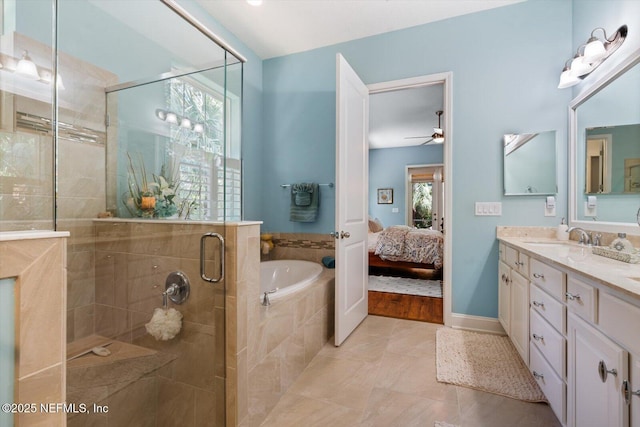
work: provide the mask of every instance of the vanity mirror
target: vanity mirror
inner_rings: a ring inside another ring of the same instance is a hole
[[[601,231],[640,234],[636,218],[640,201],[640,117],[640,50],[639,49],[571,102],[569,110],[570,118],[570,171],[569,178],[570,202],[569,207],[571,224]]]
[[[556,131],[546,131],[546,132],[523,134],[510,134],[504,135],[504,164],[503,179],[505,195],[552,195],[557,193],[556,160],[557,156]]]

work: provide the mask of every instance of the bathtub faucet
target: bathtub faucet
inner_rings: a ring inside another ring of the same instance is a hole
[[[263,306],[267,306],[271,305],[268,295],[272,293],[274,293],[279,289],[277,288],[276,288],[269,291],[265,291],[262,303]]]

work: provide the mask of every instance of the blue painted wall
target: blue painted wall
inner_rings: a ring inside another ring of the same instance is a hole
[[[369,214],[373,217],[380,219],[385,227],[392,225],[404,225],[406,221],[406,207],[405,203],[406,185],[406,165],[418,165],[439,164],[443,163],[443,144],[433,144],[431,145],[399,148],[373,149],[369,151]],[[377,204],[377,188],[393,188],[393,204]],[[398,208],[397,214],[392,212],[392,208]]]
[[[567,55],[571,54],[571,0],[537,0],[464,16],[301,53],[264,61],[263,144],[262,216],[268,229],[283,232],[327,232],[333,229],[335,204],[332,193],[323,198],[322,213],[316,224],[294,224],[287,220],[288,199],[278,184],[304,180],[331,181],[335,175],[335,54],[341,52],[367,84],[448,71],[453,71],[453,170],[445,172],[453,184],[453,223],[449,231],[453,233],[453,312],[492,317],[497,317],[497,247],[494,230],[497,225],[542,225],[555,226],[566,213],[567,174],[559,174],[558,217],[544,217],[544,199],[540,196],[503,197],[502,192],[502,135],[506,133],[556,129],[559,141],[566,141],[567,106],[572,92],[556,90],[560,71]],[[503,217],[474,217],[475,201],[502,201]],[[565,146],[560,149],[558,164],[564,169],[567,162]]]

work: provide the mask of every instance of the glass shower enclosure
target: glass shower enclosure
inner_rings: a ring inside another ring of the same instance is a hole
[[[200,24],[187,21],[174,1],[46,0],[35,1],[1,0],[0,35],[0,231],[37,230],[69,231],[67,263],[67,401],[99,410],[67,415],[68,425],[217,426],[225,425],[225,309],[224,250],[225,222],[241,220],[240,128],[242,89],[242,58],[220,46]]]

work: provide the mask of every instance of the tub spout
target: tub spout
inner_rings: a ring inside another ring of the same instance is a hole
[[[271,305],[268,294],[274,293],[279,289],[277,288],[276,288],[269,291],[265,291],[262,303],[263,306],[267,306]]]

